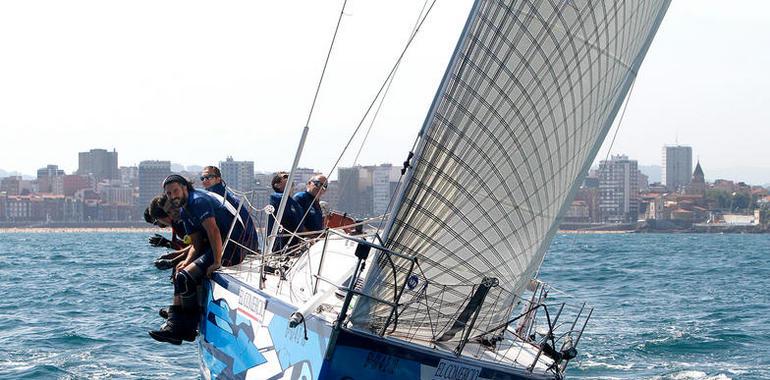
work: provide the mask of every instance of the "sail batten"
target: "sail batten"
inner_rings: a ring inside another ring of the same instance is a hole
[[[392,299],[409,275],[419,284],[404,293],[393,334],[431,339],[456,339],[463,334],[444,334],[449,325],[456,329],[459,310],[469,310],[470,291],[492,277],[500,283],[483,293],[486,299],[473,301],[479,312],[476,329],[482,329],[507,319],[515,299],[539,267],[565,207],[596,154],[629,89],[669,1],[479,0],[475,5],[421,132],[410,172],[384,235],[387,248],[419,258],[417,271],[409,274],[406,262],[375,260],[367,276],[365,292],[383,299]],[[378,327],[389,316],[390,309],[363,298],[355,308],[352,319],[358,326]]]

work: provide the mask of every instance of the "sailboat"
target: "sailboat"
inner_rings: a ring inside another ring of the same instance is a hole
[[[306,250],[290,255],[267,251],[236,266],[217,271],[205,284],[204,309],[198,341],[201,373],[204,378],[271,379],[562,379],[570,361],[578,355],[578,344],[593,310],[584,304],[568,306],[554,289],[536,279],[537,273],[561,217],[604,140],[630,88],[670,1],[552,0],[476,0],[472,8],[404,171],[403,180],[382,229],[328,229],[321,235],[306,239]]]

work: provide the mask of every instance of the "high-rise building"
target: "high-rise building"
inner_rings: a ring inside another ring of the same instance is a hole
[[[274,173],[268,173],[260,172],[255,174],[255,183],[254,194],[251,199],[252,205],[255,209],[260,210],[269,203],[269,196],[274,192],[271,186],[271,183]]]
[[[125,184],[121,181],[105,181],[96,185],[96,189],[103,204],[126,206],[134,206],[133,190],[129,185]]]
[[[339,183],[335,180],[330,180],[327,189],[323,196],[322,200],[326,202],[330,210],[339,212],[340,208],[339,207]]]
[[[298,191],[304,191],[306,188],[307,182],[317,173],[314,169],[308,168],[296,168],[293,179],[293,191],[297,192]]]
[[[7,206],[7,200],[8,202],[7,196],[4,192],[0,192],[0,221],[5,221],[8,219]]]
[[[137,186],[138,174],[138,167],[134,166],[122,166],[119,168],[120,176],[120,180],[125,184],[129,184],[132,186]]]
[[[120,179],[120,172],[118,168],[118,153],[114,150],[110,152],[104,149],[93,149],[88,152],[79,152],[79,166],[76,174],[83,175],[92,175],[98,182],[105,179]]]
[[[231,157],[227,157],[226,161],[220,161],[219,166],[222,176],[228,187],[240,192],[249,192],[253,190],[255,185],[254,168],[254,161],[236,161]]]
[[[86,175],[76,175],[66,175],[62,176],[61,193],[57,191],[54,193],[67,196],[74,196],[78,191],[86,189],[94,189],[94,181],[92,176]]]
[[[22,177],[20,176],[11,176],[0,179],[0,192],[5,192],[9,196],[19,195],[21,193],[21,189]]]
[[[359,218],[369,216],[373,213],[372,206],[372,181],[371,172],[360,166],[344,168],[338,168],[338,200],[337,207],[339,211],[347,213]]]
[[[372,209],[373,215],[382,215],[388,211],[388,207],[391,203],[391,199],[397,187],[401,169],[390,164],[382,164],[371,169],[373,173],[372,178],[372,199],[373,197]]]
[[[170,161],[141,161],[138,167],[139,187],[139,196],[137,200],[137,209],[143,211],[149,204],[153,197],[162,193],[162,183],[171,173],[171,165]]]
[[[599,208],[602,222],[632,222],[637,220],[639,205],[639,175],[638,164],[636,160],[630,160],[624,155],[615,155],[609,161],[605,160],[600,162],[599,171]]]
[[[677,146],[664,146],[662,151],[663,155],[662,170],[662,184],[666,186],[670,191],[676,191],[689,184],[693,170],[692,165],[692,148],[688,146],[675,145]]]
[[[57,165],[48,165],[44,168],[38,169],[37,174],[38,192],[43,193],[54,193],[54,189],[56,181],[55,177],[60,177],[64,176],[64,171],[59,169]]]
[[[400,169],[389,164],[384,164],[377,166],[358,166],[347,168],[339,168],[338,173],[338,200],[335,206],[339,211],[346,212],[356,217],[366,217],[382,215],[386,212],[392,197],[397,187],[400,174]]]

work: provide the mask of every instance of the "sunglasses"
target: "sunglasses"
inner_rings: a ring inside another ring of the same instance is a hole
[[[320,181],[316,180],[312,181],[312,183],[316,186],[320,187],[324,189],[327,189],[328,187],[328,183],[324,183]]]
[[[200,180],[203,181],[208,180],[213,178],[217,178],[217,176],[215,175],[206,175],[204,176],[200,176]]]

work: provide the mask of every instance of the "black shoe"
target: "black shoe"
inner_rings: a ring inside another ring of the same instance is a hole
[[[164,307],[160,309],[159,310],[158,312],[160,316],[161,317],[164,319],[168,319],[168,308]]]
[[[154,265],[155,265],[157,269],[162,270],[170,269],[174,267],[174,264],[172,260],[168,259],[158,258],[160,259],[155,260]]]
[[[152,338],[158,341],[170,343],[176,345],[180,345],[183,341],[194,342],[197,337],[197,331],[193,330],[184,332],[174,331],[168,324],[164,324],[159,330],[153,330],[148,333]]]
[[[170,327],[165,323],[160,330],[154,330],[149,332],[149,335],[154,339],[161,342],[165,342],[170,343],[176,345],[181,345],[182,341],[182,337],[172,331]]]

